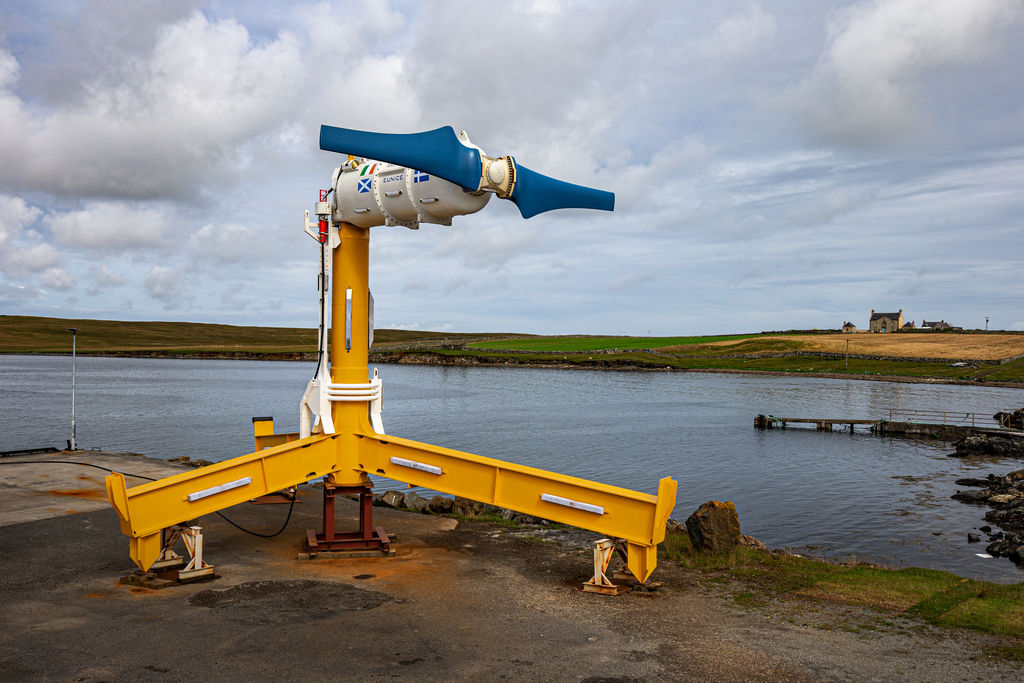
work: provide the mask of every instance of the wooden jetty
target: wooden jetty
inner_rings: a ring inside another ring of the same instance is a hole
[[[760,429],[786,428],[787,424],[792,423],[815,424],[818,431],[833,431],[833,425],[839,425],[844,428],[848,427],[852,434],[855,425],[874,425],[878,423],[878,419],[855,419],[833,418],[803,418],[781,417],[759,414],[754,419],[754,427]]]

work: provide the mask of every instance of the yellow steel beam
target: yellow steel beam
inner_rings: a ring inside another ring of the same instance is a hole
[[[675,502],[677,482],[667,477],[660,480],[657,496],[561,474],[392,436],[366,432],[359,434],[358,469],[444,493],[449,493],[550,520],[590,530],[629,542],[628,567],[641,583],[646,580],[656,565],[656,545],[664,539],[666,522]]]
[[[163,529],[314,478],[324,476],[338,469],[339,451],[334,436],[316,435],[127,489],[124,476],[117,472],[105,478],[108,497],[119,517],[122,532],[131,537],[131,557],[141,569],[148,570],[158,557],[160,549],[159,536]]]

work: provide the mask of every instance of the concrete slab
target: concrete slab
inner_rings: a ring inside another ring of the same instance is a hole
[[[140,477],[157,479],[191,469],[188,465],[150,459],[145,457],[102,451],[78,450],[52,453],[5,457],[0,460],[0,526],[104,509],[109,509],[104,480],[109,470],[119,471],[129,475],[142,475],[128,478],[129,487],[146,481]]]

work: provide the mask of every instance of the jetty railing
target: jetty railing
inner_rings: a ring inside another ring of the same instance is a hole
[[[951,411],[939,410],[899,409],[890,408],[888,419],[890,421],[977,427],[999,427],[1000,425],[992,416],[973,412]]]

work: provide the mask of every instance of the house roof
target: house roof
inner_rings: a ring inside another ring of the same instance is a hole
[[[851,322],[844,322],[842,327],[857,327]]]
[[[872,314],[870,320],[873,321],[885,318],[893,319],[894,320],[899,318],[900,312],[877,312]]]

